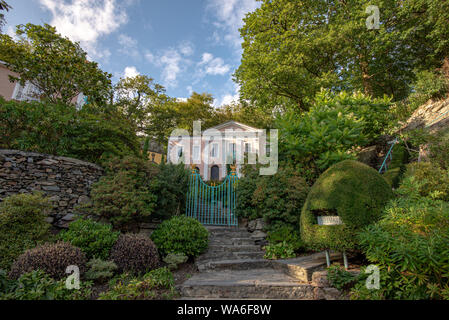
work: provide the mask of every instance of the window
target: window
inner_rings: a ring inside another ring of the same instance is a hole
[[[212,157],[214,158],[218,156],[218,144],[214,143],[213,145],[212,143],[211,156]]]
[[[250,143],[245,143],[245,153],[247,154],[251,152],[251,147]]]
[[[177,151],[178,157],[179,158],[181,158],[183,154],[183,147],[178,147]]]
[[[34,85],[30,82],[26,82],[24,86],[21,86],[20,83],[16,83],[16,86],[13,94],[12,99],[20,101],[38,101],[41,94],[40,90]]]
[[[231,143],[230,146],[230,151],[232,156],[232,160],[235,161],[236,157],[236,145],[235,143]]]

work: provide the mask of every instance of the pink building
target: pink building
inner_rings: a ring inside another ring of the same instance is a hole
[[[32,84],[28,82],[23,87],[17,82],[10,82],[9,76],[20,77],[17,73],[13,72],[8,69],[3,61],[0,61],[0,95],[7,101],[11,100],[26,101],[35,101],[40,100],[35,96],[39,95],[39,89]],[[80,107],[85,103],[84,94],[80,94],[72,101],[79,107]]]
[[[226,169],[226,164],[236,163],[236,170],[238,175],[241,176],[240,169],[241,165],[252,158],[255,164],[256,155],[266,155],[264,130],[255,128],[235,121],[229,121],[201,132],[201,135],[191,137],[187,134],[175,135],[170,138],[168,144],[167,161],[173,163],[184,162],[188,168],[193,164],[201,175],[204,180],[221,180],[225,178],[227,174]]]

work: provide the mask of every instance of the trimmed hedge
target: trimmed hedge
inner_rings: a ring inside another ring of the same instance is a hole
[[[320,250],[325,249],[341,250],[356,249],[355,237],[358,230],[380,219],[384,208],[387,203],[393,196],[392,189],[377,171],[362,163],[351,160],[345,160],[331,167],[323,173],[312,187],[302,211],[301,218],[301,236],[306,245],[312,249]],[[317,215],[338,215],[344,221],[342,225],[323,226],[317,225]]]
[[[201,223],[194,219],[184,216],[176,216],[161,223],[157,229],[152,233],[151,237],[158,248],[162,256],[165,256],[170,253],[182,253],[188,256],[196,257],[197,256],[206,250],[208,246],[208,238],[209,234],[206,228]]]
[[[0,269],[8,269],[16,258],[26,250],[33,248],[47,239],[48,241],[50,224],[45,221],[48,214],[51,210],[52,206],[48,198],[44,198],[41,194],[17,194],[6,198],[0,204]]]

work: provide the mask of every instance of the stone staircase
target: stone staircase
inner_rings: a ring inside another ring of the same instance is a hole
[[[324,254],[317,254],[299,258],[274,261],[263,259],[264,253],[259,245],[255,245],[255,240],[247,230],[242,228],[207,227],[210,235],[208,251],[196,259],[196,266],[200,272],[193,276],[178,287],[183,299],[293,299],[308,300],[329,296],[328,292],[336,289],[328,288],[323,292],[325,285],[317,284],[313,277],[314,272],[324,269],[326,264]],[[339,292],[332,291],[334,295]]]

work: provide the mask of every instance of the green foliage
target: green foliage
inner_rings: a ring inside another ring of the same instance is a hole
[[[39,194],[17,194],[6,198],[0,204],[0,268],[8,269],[14,260],[26,250],[34,247],[43,241],[48,239],[50,224],[45,221],[46,217],[52,208],[50,201]]]
[[[23,86],[27,80],[39,89],[39,97],[54,103],[70,104],[78,94],[82,93],[89,98],[89,102],[105,101],[111,88],[111,75],[100,70],[97,63],[87,60],[87,53],[83,51],[79,43],[74,43],[58,34],[55,27],[46,24],[42,26],[30,24],[16,26],[16,33],[20,40],[16,41],[7,34],[0,34],[0,56],[10,70],[20,74],[20,78],[10,76],[10,80],[20,82]]]
[[[100,259],[94,258],[87,263],[88,270],[85,275],[85,279],[91,280],[102,283],[113,277],[115,272],[118,268],[114,262],[110,261],[104,261]]]
[[[159,258],[156,246],[148,237],[138,234],[121,234],[111,251],[111,258],[116,264],[118,268],[121,272],[130,272],[136,274],[143,273],[156,268],[159,264]]]
[[[312,169],[314,178],[332,165],[346,159],[355,159],[355,147],[363,146],[371,142],[380,135],[387,122],[387,111],[390,105],[389,98],[373,99],[360,93],[350,94],[343,92],[339,94],[334,94],[323,89],[316,97],[311,109],[307,112],[300,114],[292,111],[278,118],[277,126],[281,131],[279,142],[279,152],[281,159],[293,166],[298,166]]]
[[[418,163],[413,163],[408,165],[407,168],[406,177],[413,177],[416,182],[417,189],[420,195],[424,197],[428,197],[433,196],[433,198],[449,202],[449,170],[442,169],[437,165],[430,162],[422,162]]]
[[[355,298],[410,299],[449,299],[449,264],[447,259],[449,251],[449,203],[432,198],[433,194],[428,197],[421,197],[420,192],[420,182],[410,177],[405,179],[398,191],[400,197],[391,201],[382,220],[373,225],[367,227],[359,236],[360,245],[368,260],[381,268],[381,286],[379,290],[370,294],[357,287],[355,291]]]
[[[161,255],[164,256],[170,253],[181,253],[191,257],[196,257],[206,250],[208,246],[208,237],[209,235],[207,229],[196,220],[185,216],[176,216],[161,223],[156,230],[152,233],[151,238],[156,245]]]
[[[178,214],[183,214],[185,210],[186,195],[188,190],[188,186],[189,172],[182,163],[177,165],[162,162],[159,166],[159,172],[156,178],[156,185],[154,188],[154,192],[157,198],[156,206],[153,215],[163,219]]]
[[[100,295],[99,300],[140,300],[173,299],[176,294],[174,287],[174,279],[172,274],[168,268],[160,268],[152,271],[139,278],[134,278],[129,275],[125,274],[116,279],[110,280],[110,290]]]
[[[449,91],[449,82],[445,75],[440,71],[433,72],[425,70],[423,71],[417,71],[416,76],[416,80],[413,85],[414,91],[409,97],[409,102],[414,109],[426,103],[430,99],[439,99],[444,97]]]
[[[384,207],[393,196],[391,188],[377,171],[357,161],[347,160],[334,165],[322,174],[311,189],[301,214],[301,237],[308,247],[319,250],[327,248],[340,251],[353,249],[357,247],[356,235],[359,230],[381,218]],[[342,221],[343,225],[317,225],[317,215],[338,215]]]
[[[171,270],[173,270],[177,269],[178,265],[187,262],[188,258],[188,256],[182,253],[170,253],[165,257],[164,256],[163,261],[168,264],[168,268]]]
[[[106,164],[106,175],[102,177],[91,189],[91,195],[92,203],[88,206],[87,210],[98,217],[106,219],[116,227],[125,230],[129,229],[133,223],[138,222],[143,218],[150,216],[153,212],[156,205],[157,198],[154,192],[156,188],[156,184],[154,178],[158,172],[158,167],[142,159],[134,157],[126,157],[122,159],[115,158]]]
[[[431,162],[442,168],[442,169],[449,170],[449,157],[446,156],[449,154],[449,129],[447,129],[438,134],[435,141],[431,142],[430,149],[430,158]]]
[[[347,271],[343,268],[339,266],[333,265],[327,269],[327,277],[332,287],[334,287],[339,290],[346,290],[353,285],[358,281],[358,277],[351,273]]]
[[[96,222],[90,219],[78,219],[70,224],[68,230],[63,231],[59,234],[59,238],[64,241],[69,242],[73,245],[80,248],[86,255],[88,259],[93,258],[106,259],[108,258],[112,247],[118,239],[120,232],[113,232],[111,225],[104,224]]]
[[[396,144],[393,148],[391,153],[392,159],[387,168],[387,171],[382,175],[393,188],[397,188],[399,185],[403,175],[406,170],[406,165],[409,159],[409,155],[404,145],[400,144]]]
[[[244,176],[239,181],[237,187],[237,191],[239,198],[237,205],[237,213],[239,217],[246,217],[251,219],[263,217],[270,230],[278,225],[287,225],[298,226],[300,213],[308,192],[309,188],[305,180],[296,172],[289,167],[279,168],[275,175],[267,176],[260,176],[258,169],[247,166],[244,171]]]
[[[74,107],[70,105],[33,102],[6,101],[0,98],[0,148],[16,149],[71,157],[100,164],[104,157],[113,155],[118,156],[137,154],[139,146],[133,129],[126,119],[116,112],[93,110],[86,107],[79,111]]]
[[[79,248],[75,247],[68,243],[64,242],[59,242],[55,243],[46,243],[35,248],[26,251],[16,259],[12,266],[9,275],[15,279],[26,273],[40,269],[47,273],[49,276],[57,280],[61,279],[66,276],[66,267],[73,265],[77,266],[82,274],[85,270],[85,266],[87,261],[84,253]]]
[[[267,236],[267,240],[268,240],[270,244],[276,244],[280,243],[285,242],[296,252],[304,248],[304,244],[301,239],[300,232],[292,225],[283,225],[279,226],[268,232]]]
[[[293,245],[290,244],[285,241],[274,244],[270,244],[264,247],[265,253],[264,258],[273,260],[278,259],[294,258],[296,256]]]
[[[86,300],[90,298],[91,294],[91,282],[80,282],[80,290],[70,290],[66,288],[65,280],[56,281],[49,276],[44,272],[40,270],[36,270],[31,272],[24,274],[17,280],[6,280],[5,273],[0,273],[0,281],[4,282],[7,281],[8,283],[6,287],[1,288],[0,293],[0,300]]]

